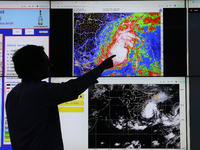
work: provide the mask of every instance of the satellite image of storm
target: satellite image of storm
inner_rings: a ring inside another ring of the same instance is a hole
[[[140,148],[180,148],[180,121],[179,98],[179,84],[97,84],[89,88],[89,113],[88,111],[89,119],[88,135],[89,141],[89,148],[121,148],[125,149]]]
[[[107,70],[103,72],[102,76],[161,76],[161,20],[161,13],[144,12],[138,13],[74,13],[74,67],[73,72],[74,76],[80,76],[87,72],[96,67],[107,58],[113,55],[117,55],[113,59],[114,63],[114,67]]]

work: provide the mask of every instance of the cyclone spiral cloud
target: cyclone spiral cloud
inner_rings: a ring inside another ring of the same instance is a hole
[[[88,130],[89,148],[102,148],[135,149],[140,149],[144,148],[155,149],[180,149],[181,145],[180,114],[180,96],[179,88],[180,88],[178,84],[95,84],[89,88]]]
[[[161,17],[160,13],[75,13],[74,16],[74,76],[80,76],[87,72],[96,67],[107,58],[113,55],[117,55],[113,59],[114,65],[113,67],[103,72],[102,76],[161,76],[161,21],[160,23]]]

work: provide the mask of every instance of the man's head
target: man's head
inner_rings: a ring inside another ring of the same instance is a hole
[[[44,47],[40,46],[32,45],[27,45],[16,51],[13,56],[12,59],[14,63],[15,70],[20,78],[24,79],[29,78],[38,79],[40,80],[50,76],[50,63],[48,57],[45,53],[44,51]]]

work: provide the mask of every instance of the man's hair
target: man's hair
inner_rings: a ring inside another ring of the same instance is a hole
[[[42,46],[31,45],[27,45],[23,47],[15,52],[12,58],[12,60],[14,64],[15,70],[18,75],[19,78],[26,78],[33,77],[33,70],[36,69],[40,69],[42,67],[44,60],[44,54],[45,56],[44,47]]]

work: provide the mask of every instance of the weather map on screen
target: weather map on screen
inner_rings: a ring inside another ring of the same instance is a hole
[[[89,88],[89,126],[88,130],[89,134],[89,148],[161,148],[169,148],[178,149],[181,147],[180,138],[180,109],[179,84],[102,84],[98,85],[95,85]]]
[[[187,106],[185,94],[185,78],[179,77],[151,77],[151,79],[144,77],[100,77],[98,79],[98,83],[91,86],[84,93],[84,105],[79,105],[80,103],[76,102],[76,105],[66,107],[84,107],[84,111],[70,111],[60,112],[61,127],[62,131],[64,145],[66,149],[73,150],[95,150],[99,149],[106,150],[112,149],[119,150],[129,149],[154,150],[162,150],[166,149],[181,150],[179,149],[186,150],[187,144],[187,127],[186,108]],[[76,78],[71,78],[52,78],[50,82],[59,83],[65,82]]]
[[[138,12],[136,13],[74,13],[74,76],[80,76],[85,73],[99,65],[105,59],[112,55],[117,55],[113,59],[114,63],[114,67],[110,69],[103,72],[102,76],[161,76],[161,12]]]

